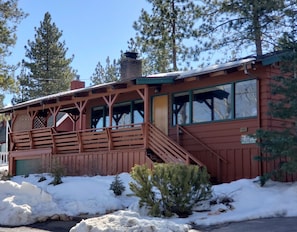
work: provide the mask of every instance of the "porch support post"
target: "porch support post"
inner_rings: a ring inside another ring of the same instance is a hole
[[[88,101],[89,100],[84,100],[86,101],[75,102],[75,104],[79,111],[79,130],[82,130],[83,118],[83,112]]]
[[[144,122],[147,123],[149,122],[149,95],[148,86],[146,85],[144,89]]]
[[[31,129],[34,129],[34,119],[36,116],[38,112],[39,111],[32,111],[34,110],[30,111],[28,107],[27,113],[29,116],[31,120]]]
[[[149,129],[148,131],[149,115],[149,92],[148,85],[146,85],[144,89],[144,121],[145,125],[144,130],[144,147],[147,148],[148,148],[148,139],[149,135],[148,137]]]
[[[108,95],[108,100],[106,96],[103,96],[103,98],[105,102],[108,106],[109,110],[109,127],[113,126],[112,125],[113,109],[113,105],[116,99],[119,94],[117,93],[113,95],[111,94]]]
[[[62,106],[54,106],[56,107],[51,107],[49,108],[51,115],[52,113],[53,119],[53,127],[56,128],[56,121],[57,115],[61,107]]]

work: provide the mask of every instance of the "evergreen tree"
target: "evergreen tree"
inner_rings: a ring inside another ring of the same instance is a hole
[[[24,62],[22,62],[21,67],[21,69],[19,74],[17,77],[17,86],[19,90],[13,97],[11,101],[12,104],[16,104],[30,100],[30,95],[33,90],[34,92],[34,89],[33,88],[29,89],[29,86],[33,86],[33,83],[30,82],[31,80],[28,75],[24,66]]]
[[[287,174],[297,173],[297,90],[297,46],[296,33],[295,14],[291,14],[292,29],[292,33],[285,33],[279,42],[279,48],[285,51],[281,57],[281,74],[275,77],[272,87],[272,100],[270,104],[269,112],[274,120],[282,120],[283,123],[281,128],[272,130],[262,129],[257,131],[256,135],[258,139],[261,151],[264,155],[255,158],[262,161],[273,161],[279,163],[278,167],[268,173],[266,173],[261,177],[262,184],[265,184],[266,180],[272,177],[281,179],[284,174],[289,173]]]
[[[74,78],[76,74],[70,65],[74,57],[66,58],[67,48],[65,48],[65,41],[61,42],[59,41],[62,35],[62,31],[59,31],[55,24],[51,22],[51,15],[47,12],[44,16],[44,20],[40,23],[40,27],[35,29],[36,32],[35,37],[35,41],[28,41],[28,46],[24,46],[26,51],[25,55],[28,60],[29,61],[23,60],[24,68],[28,69],[28,73],[24,76],[22,76],[23,80],[19,80],[22,84],[21,88],[27,88],[28,99],[32,99],[68,90],[71,82]]]
[[[282,32],[287,30],[286,25],[287,18],[285,13],[289,3],[285,0],[231,0],[203,0],[203,22],[199,28],[199,34],[201,41],[200,46],[197,46],[199,52],[209,50],[213,49],[217,51],[220,49],[227,51],[228,55],[235,56],[241,52],[246,52],[247,48],[251,48],[258,55],[262,55],[265,48],[265,51],[271,51],[276,44],[277,40],[282,33]]]
[[[117,62],[114,58],[113,62],[111,62],[109,56],[108,58],[107,56],[105,68],[99,61],[96,66],[95,71],[91,77],[92,86],[93,85],[111,82],[118,80],[120,77],[120,63],[119,59]]]
[[[16,42],[17,37],[15,33],[17,28],[17,26],[20,22],[27,15],[21,10],[23,9],[18,8],[18,0],[0,0],[0,86],[1,92],[6,91],[14,91],[14,85],[13,72],[16,67],[7,64],[5,60],[11,53],[8,48],[12,47]],[[3,104],[4,95],[0,93],[0,104]]]
[[[137,32],[135,40],[137,47],[141,48],[140,53],[146,57],[147,62],[151,62],[148,65],[152,67],[152,72],[160,72],[175,71],[179,69],[178,64],[184,62],[192,57],[191,50],[186,44],[197,37],[197,31],[195,28],[195,23],[199,16],[199,8],[193,1],[189,0],[146,0],[152,4],[151,15],[147,10],[142,9],[140,18],[134,23],[133,27]]]

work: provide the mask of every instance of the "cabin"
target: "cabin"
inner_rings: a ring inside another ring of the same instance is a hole
[[[256,177],[268,171],[278,163],[255,162],[254,157],[261,154],[255,140],[252,136],[258,128],[272,128],[280,124],[268,115],[268,103],[271,99],[270,86],[271,78],[279,72],[279,57],[277,53],[256,57],[251,56],[226,63],[193,70],[164,73],[147,76],[142,76],[141,60],[137,59],[137,53],[127,52],[121,62],[121,77],[119,81],[87,87],[78,79],[71,82],[71,90],[43,97],[0,109],[0,113],[11,115],[11,124],[9,135],[9,175],[19,175],[40,172],[49,172],[56,165],[62,165],[66,175],[111,175],[130,171],[135,164],[146,164],[149,168],[156,162],[193,164],[206,167],[214,183],[228,182],[239,179]],[[67,126],[58,126],[60,114],[67,116]]]

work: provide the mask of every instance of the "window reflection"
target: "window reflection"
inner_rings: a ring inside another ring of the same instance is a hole
[[[173,94],[172,121],[173,125],[180,124],[185,124],[205,122],[214,121],[257,116],[257,84],[256,80],[249,80],[247,81],[237,82],[203,89],[199,89],[180,93]]]
[[[236,118],[248,117],[257,115],[257,99],[256,84],[256,80],[250,80],[248,81],[240,82],[236,83],[235,88],[235,114]]]

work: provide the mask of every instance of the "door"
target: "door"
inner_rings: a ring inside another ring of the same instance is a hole
[[[157,96],[153,97],[152,112],[152,121],[154,125],[167,135],[168,135],[168,96],[166,95],[159,95],[161,96]]]

